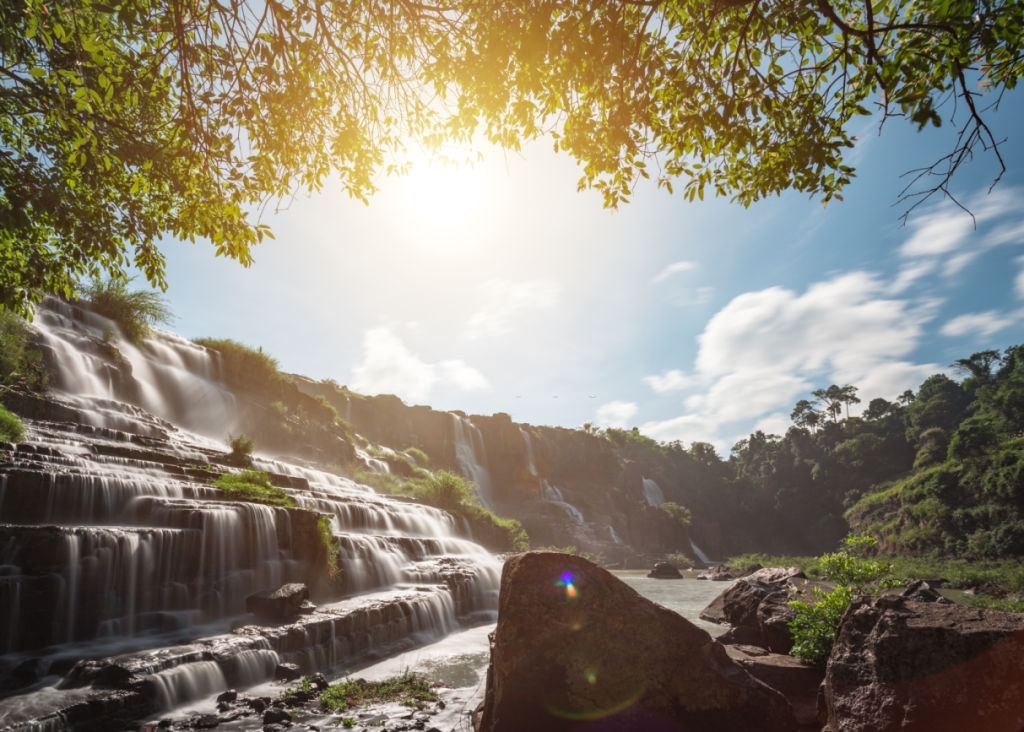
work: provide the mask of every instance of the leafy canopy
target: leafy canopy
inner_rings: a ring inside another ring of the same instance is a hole
[[[25,310],[46,291],[70,296],[75,279],[138,268],[152,285],[165,287],[162,239],[208,240],[219,254],[249,265],[253,246],[271,234],[261,213],[301,191],[321,189],[333,174],[347,193],[365,201],[379,172],[405,168],[407,146],[482,139],[516,150],[525,140],[546,137],[581,163],[580,188],[596,187],[611,207],[627,200],[638,179],[651,177],[668,190],[681,178],[684,198],[725,195],[744,205],[788,189],[836,199],[855,172],[843,156],[853,142],[848,123],[858,115],[904,116],[919,126],[955,123],[951,152],[921,169],[904,196],[912,203],[946,188],[960,164],[981,148],[1003,160],[984,113],[1016,84],[1024,68],[1024,4],[1002,0],[714,0],[507,0],[427,0],[389,3],[306,0],[232,0],[186,3],[175,0],[24,0],[0,4],[0,305]]]

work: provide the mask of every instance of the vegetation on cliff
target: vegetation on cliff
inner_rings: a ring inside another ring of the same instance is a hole
[[[24,439],[24,427],[19,417],[8,410],[0,403],[0,441],[16,443]]]
[[[494,551],[525,551],[530,548],[529,539],[520,522],[515,519],[501,517],[479,504],[473,484],[461,477],[445,470],[430,472],[417,467],[413,477],[403,477],[394,473],[362,471],[356,474],[356,480],[387,493],[408,496],[449,512],[467,522],[475,540]]]
[[[153,326],[170,322],[173,316],[162,295],[156,291],[144,289],[129,289],[130,279],[111,279],[103,280],[95,278],[78,284],[77,292],[78,297],[87,302],[92,309],[115,322],[125,339],[139,346]]]

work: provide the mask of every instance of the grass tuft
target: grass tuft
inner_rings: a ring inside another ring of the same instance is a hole
[[[421,708],[429,703],[438,701],[439,697],[424,677],[407,671],[400,675],[379,681],[368,681],[360,678],[343,681],[332,685],[321,694],[320,701],[326,709],[337,712],[370,703],[397,702],[410,706]]]

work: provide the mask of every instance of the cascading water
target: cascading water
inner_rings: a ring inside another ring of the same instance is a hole
[[[543,500],[561,509],[575,524],[582,525],[585,521],[584,516],[578,508],[565,500],[564,496],[559,488],[548,481],[539,477],[536,466],[531,435],[527,429],[520,427],[520,433],[523,439],[528,469],[531,476],[538,479],[541,487],[541,493]]]
[[[665,503],[665,497],[658,483],[652,479],[644,477],[642,481],[645,499],[648,505],[655,507],[659,507]]]
[[[690,545],[692,550],[698,559],[704,564],[708,566],[715,564],[715,562],[706,555],[696,543],[691,538]]]
[[[370,654],[448,634],[461,623],[495,616],[500,562],[462,533],[462,524],[438,509],[390,500],[351,480],[303,466],[257,458],[256,465],[295,501],[295,509],[229,501],[207,481],[223,470],[224,446],[213,440],[234,430],[236,396],[216,379],[217,365],[208,352],[171,334],[157,333],[139,348],[116,341],[120,361],[111,361],[110,321],[67,304],[50,300],[41,307],[33,324],[53,372],[54,393],[47,398],[62,421],[26,420],[27,440],[15,446],[0,445],[0,730],[69,730],[92,716],[108,714],[122,722],[208,695],[269,680],[279,662],[296,662],[305,673],[342,668]],[[246,613],[245,598],[254,592],[312,578],[317,610],[288,623],[268,626]],[[318,519],[327,515],[339,549],[340,592],[313,563],[320,545]],[[177,427],[208,435],[207,440]]]
[[[452,414],[454,440],[456,460],[461,471],[470,477],[475,484],[481,504],[488,508],[493,508],[493,492],[490,474],[488,470],[482,435],[479,429],[467,419],[457,414]]]

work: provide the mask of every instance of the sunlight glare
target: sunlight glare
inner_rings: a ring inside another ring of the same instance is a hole
[[[469,243],[475,223],[480,219],[479,212],[485,186],[484,177],[480,169],[466,162],[455,162],[450,159],[417,155],[413,160],[409,172],[397,180],[402,200],[402,210],[409,218],[408,222],[424,243],[440,246],[460,246]]]

